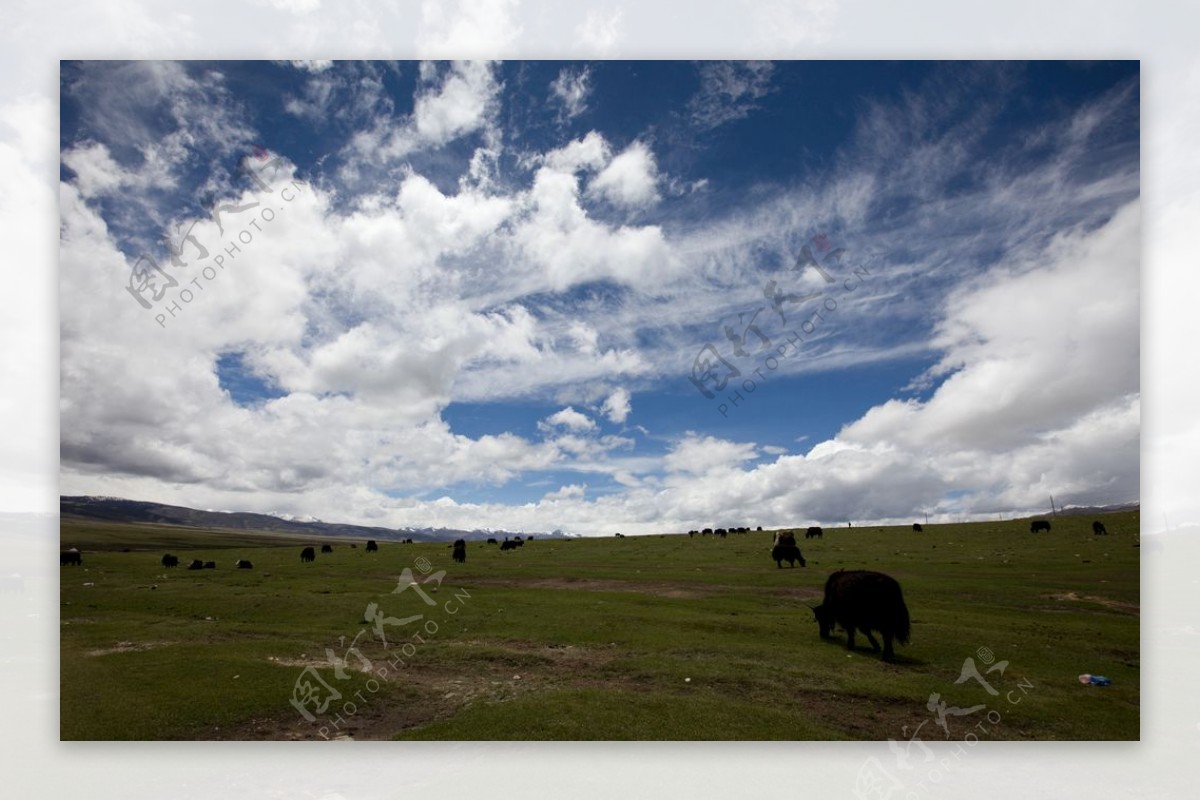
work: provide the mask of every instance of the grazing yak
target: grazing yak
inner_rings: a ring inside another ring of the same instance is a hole
[[[486,544],[498,544],[497,540],[494,538],[488,538],[486,542]]]
[[[454,561],[461,563],[465,563],[466,559],[466,542],[462,539],[458,539],[453,544],[453,548],[452,557]]]
[[[200,570],[204,568],[204,562],[198,559],[192,560],[187,569],[190,570]]]
[[[805,539],[818,538],[823,538],[823,529],[818,526],[812,526],[807,529],[805,535]]]
[[[847,632],[847,649],[853,649],[856,630],[864,632],[874,651],[880,648],[871,631],[880,631],[884,640],[882,658],[888,662],[894,658],[893,641],[908,644],[911,629],[909,614],[898,582],[891,577],[878,572],[865,570],[840,570],[830,575],[826,583],[823,603],[813,609],[822,639],[829,639],[836,624]]]
[[[1049,521],[1045,520],[1035,520],[1031,522],[1030,531],[1032,533],[1037,533],[1041,531],[1049,532],[1051,529],[1051,525]]]
[[[178,566],[179,560],[177,556],[168,553],[163,556],[161,560],[161,563],[164,568],[172,568]]]
[[[313,546],[308,546],[303,549],[301,553],[301,560],[305,563],[315,561],[315,552]]]
[[[325,554],[334,552],[332,546],[324,543],[321,547],[321,553]]]
[[[782,568],[782,561],[788,561],[790,567],[794,568],[796,560],[800,562],[801,567],[806,567],[806,562],[795,541],[795,536],[793,532],[776,532],[775,541],[771,551],[771,558],[777,562],[777,567]]]
[[[912,531],[917,532],[923,532],[923,528],[922,524],[918,523],[914,523],[912,526]]]
[[[1100,521],[1094,521],[1092,525],[1093,535],[1107,535],[1108,533],[1104,524]]]
[[[253,564],[248,560],[240,559],[235,562],[235,569],[253,569]]]
[[[500,550],[503,551],[513,550],[522,545],[519,541],[514,541],[506,539],[503,543],[500,544]]]
[[[366,552],[378,552],[378,547],[376,541],[372,540],[368,540],[365,548]]]
[[[60,553],[60,566],[82,566],[82,556],[78,549],[72,548]]]

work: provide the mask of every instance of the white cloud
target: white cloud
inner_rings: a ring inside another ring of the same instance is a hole
[[[494,77],[492,64],[484,62],[455,62],[436,92],[426,92],[416,98],[414,113],[416,131],[422,140],[436,145],[481,128],[495,109],[495,99],[499,86]]]
[[[559,121],[568,121],[582,114],[587,109],[587,101],[591,91],[590,80],[591,74],[588,68],[574,70],[565,66],[550,86],[553,96],[562,107],[559,113]]]
[[[598,170],[608,163],[611,157],[611,149],[604,137],[596,131],[591,131],[581,139],[574,140],[545,154],[541,161],[550,169],[567,174],[573,174],[581,170]]]
[[[617,388],[605,400],[600,410],[612,423],[621,424],[625,422],[631,411],[631,394],[626,388]]]
[[[719,61],[703,63],[700,68],[701,88],[689,102],[689,108],[693,122],[702,129],[709,129],[746,117],[757,107],[757,101],[770,91],[770,83],[774,68],[770,62],[740,62]]]
[[[689,432],[687,436],[675,444],[663,461],[666,470],[677,473],[705,474],[716,472],[727,472],[739,470],[743,462],[756,458],[756,447],[754,443],[739,443]]]
[[[594,220],[581,205],[578,170],[595,169],[608,161],[608,146],[603,138],[594,132],[546,155],[535,175],[533,186],[526,197],[527,216],[514,229],[514,240],[525,257],[544,270],[542,277],[549,289],[560,292],[582,282],[606,278],[633,285],[670,280],[679,266],[659,226],[611,226]],[[621,202],[648,201],[647,192],[653,192],[653,184],[647,184],[646,161],[634,154],[596,190],[610,193]]]
[[[615,158],[593,179],[588,188],[589,194],[599,195],[615,205],[627,208],[643,208],[657,203],[660,198],[657,189],[658,178],[656,162],[651,151],[644,143],[635,142]]]
[[[567,407],[546,418],[538,427],[544,430],[550,430],[555,427],[561,427],[573,431],[593,431],[596,427],[596,423],[586,415],[575,410],[571,407]]]
[[[62,158],[63,164],[75,174],[75,185],[84,197],[94,197],[110,193],[132,182],[132,178],[113,161],[107,146],[99,143],[85,143],[64,152]]]
[[[494,75],[495,65],[491,62],[481,61],[454,62],[444,72],[428,61],[421,65],[421,83],[414,97],[413,113],[399,121],[386,117],[380,118],[373,129],[361,131],[352,138],[352,147],[358,154],[371,160],[388,162],[402,159],[414,151],[442,146],[451,141],[476,132],[489,133],[498,107],[498,94],[501,88]]]
[[[573,484],[560,487],[558,490],[548,493],[542,499],[544,503],[548,503],[563,500],[580,500],[584,498],[588,486],[584,484]]]
[[[841,437],[858,442],[894,441],[907,447],[1005,448],[1065,425],[1107,401],[1139,390],[1139,312],[1140,204],[1129,204],[1099,231],[1061,236],[1044,254],[1044,263],[1003,266],[949,296],[932,345],[945,354],[930,373],[946,380],[926,403],[894,400],[877,407],[842,432]]]

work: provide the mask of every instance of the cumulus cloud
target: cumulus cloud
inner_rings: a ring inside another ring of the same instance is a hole
[[[501,87],[494,75],[495,64],[488,62],[473,61],[469,62],[453,62],[445,71],[428,61],[421,66],[421,84],[414,98],[413,112],[401,120],[380,118],[372,129],[360,132],[352,140],[353,147],[358,155],[374,161],[390,162],[399,160],[422,148],[439,147],[455,139],[481,131],[486,132],[492,125],[492,119],[498,108],[496,97]]]
[[[607,397],[600,410],[610,422],[620,424],[625,422],[631,411],[631,394],[626,388],[618,388]]]
[[[556,427],[561,427],[573,431],[593,431],[596,427],[596,423],[586,415],[577,411],[571,407],[567,407],[546,418],[538,427],[544,430],[550,430]]]
[[[739,443],[720,439],[715,437],[689,432],[684,438],[675,444],[663,461],[665,469],[670,472],[700,474],[738,470],[743,462],[756,458],[756,447],[754,443]]]
[[[840,437],[857,442],[891,441],[912,448],[938,442],[940,447],[1001,449],[1061,427],[1109,400],[1138,391],[1140,358],[1139,306],[1140,203],[1132,203],[1098,231],[1067,233],[1054,242],[1038,263],[1004,266],[949,295],[932,343],[944,355],[929,372],[934,379],[945,379],[927,402],[893,400],[875,408],[842,432]],[[1103,294],[1086,291],[1089,286],[1104,286]],[[1103,381],[1081,380],[1083,376],[1103,376]]]
[[[653,154],[644,143],[636,142],[614,158],[592,181],[587,191],[591,194],[600,196],[617,206],[628,208],[640,208],[652,205],[659,201],[657,168]]]

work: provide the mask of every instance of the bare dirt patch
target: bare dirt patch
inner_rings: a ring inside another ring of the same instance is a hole
[[[1139,605],[1093,595],[1081,594],[1072,591],[1065,593],[1046,596],[1054,600],[1078,602],[1082,601],[1094,603],[1119,611],[1137,613],[1141,610]]]
[[[94,649],[86,652],[86,656],[93,657],[104,656],[117,653],[122,653],[146,651],[175,644],[170,642],[150,642],[138,643],[123,641],[110,648]]]
[[[663,582],[644,582],[609,579],[588,579],[568,577],[566,578],[542,578],[519,580],[499,580],[475,579],[472,583],[481,586],[509,587],[523,589],[565,589],[595,592],[625,592],[638,593],[668,598],[685,599],[696,599],[708,597],[716,592],[716,587],[711,591],[687,584]]]

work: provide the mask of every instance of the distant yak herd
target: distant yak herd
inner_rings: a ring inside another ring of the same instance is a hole
[[[811,608],[822,639],[831,639],[836,627],[845,631],[847,649],[854,649],[857,631],[865,635],[873,651],[882,651],[881,658],[889,662],[895,658],[894,643],[908,644],[911,633],[911,620],[899,583],[892,577],[876,571],[839,569],[826,579],[822,603]],[[780,569],[785,561],[793,569],[798,562],[805,569],[807,563],[797,544],[795,531],[774,532],[770,555]],[[486,545],[498,545],[501,552],[520,548],[535,537],[519,535],[499,541],[494,537],[486,539]],[[729,534],[746,534],[751,532],[749,526],[688,531],[688,535],[725,537]],[[70,548],[60,552],[60,566],[81,566],[84,560],[78,548]],[[467,556],[467,541],[460,538],[448,546],[456,563],[465,563]],[[1030,522],[1030,533],[1051,532],[1050,520],[1037,519]],[[216,569],[216,562],[192,559],[186,570]],[[314,546],[305,546],[300,553],[301,563],[315,562],[317,550]],[[177,568],[181,562],[178,556],[168,553],[161,557],[162,568]],[[805,539],[823,539],[824,531],[819,525],[806,528]],[[1092,522],[1092,534],[1108,535],[1103,521]],[[249,560],[239,559],[234,562],[234,569],[251,570],[254,566]],[[379,552],[377,541],[368,540],[365,547],[367,553]],[[321,544],[320,554],[333,554],[333,545]],[[912,531],[919,533],[925,531],[921,523],[912,523]],[[882,638],[882,648],[872,632],[878,632]],[[413,539],[403,539],[399,543],[412,543]]]
[[[729,534],[742,534],[751,533],[750,527],[730,527],[728,528],[705,528],[701,530],[690,530],[688,533],[689,537],[693,537],[697,535],[707,536],[711,535],[724,538]],[[756,530],[760,532],[764,529],[759,525]],[[623,536],[619,534],[616,536]]]

